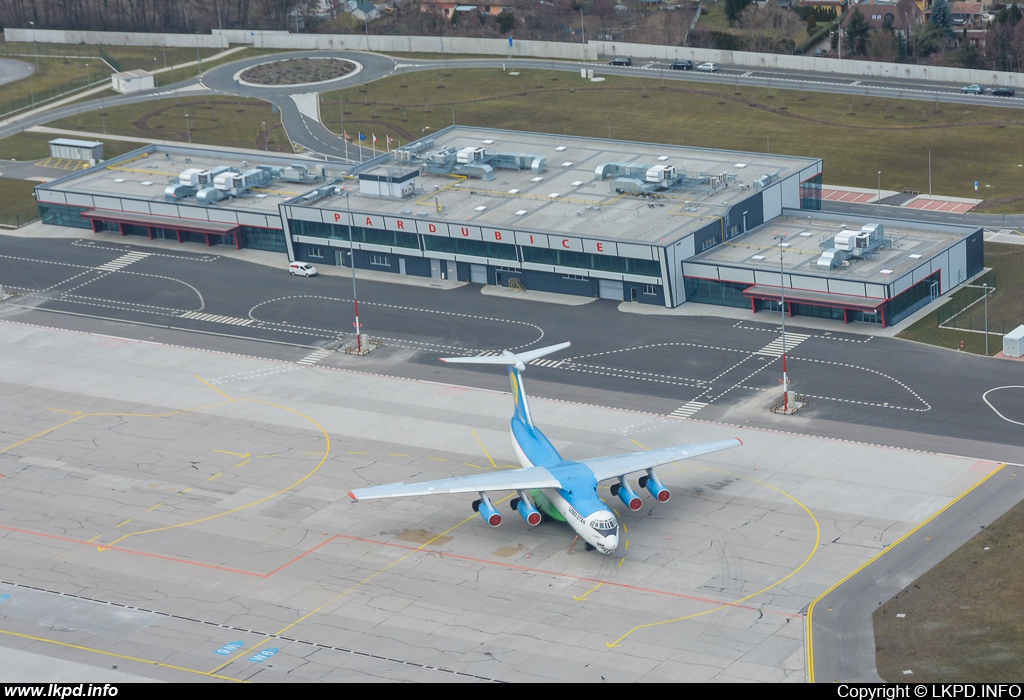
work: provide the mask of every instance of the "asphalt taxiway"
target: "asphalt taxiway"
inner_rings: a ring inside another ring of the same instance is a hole
[[[566,458],[580,458],[738,435],[745,446],[662,470],[673,500],[622,516],[626,540],[613,558],[570,549],[571,532],[553,523],[530,529],[501,503],[505,524],[489,529],[460,497],[445,496],[352,504],[344,494],[355,486],[507,468],[516,463],[507,435],[510,400],[504,392],[368,373],[354,357],[328,368],[40,327],[6,319],[0,339],[0,483],[0,551],[4,564],[0,624],[3,659],[68,660],[89,668],[78,680],[108,680],[112,671],[153,680],[266,680],[669,681],[803,681],[806,677],[804,613],[812,599],[995,470],[998,463],[691,421],[564,400],[533,399],[534,416]],[[0,678],[16,681],[25,665],[0,661]]]

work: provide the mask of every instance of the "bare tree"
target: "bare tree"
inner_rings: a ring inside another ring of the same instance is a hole
[[[803,26],[796,14],[773,3],[768,3],[762,7],[752,4],[742,11],[736,25],[744,32],[747,50],[764,53],[787,53],[792,51],[795,44],[794,38]]]

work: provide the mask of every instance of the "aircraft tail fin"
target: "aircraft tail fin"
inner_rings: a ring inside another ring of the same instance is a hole
[[[515,408],[515,415],[524,423],[529,426],[533,425],[521,373],[525,370],[527,363],[539,358],[566,348],[570,346],[570,341],[520,353],[513,353],[505,349],[501,355],[487,356],[440,358],[442,362],[450,363],[507,365]]]

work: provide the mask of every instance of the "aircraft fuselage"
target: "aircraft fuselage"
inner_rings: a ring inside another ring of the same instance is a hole
[[[614,514],[597,493],[598,484],[591,470],[574,462],[565,462],[541,431],[534,426],[528,426],[514,417],[512,421],[512,442],[521,466],[526,469],[536,466],[544,467],[561,482],[561,488],[543,489],[543,493],[550,504],[584,541],[603,554],[610,555],[617,549],[619,538],[619,527]],[[538,502],[537,506],[544,510],[547,504]]]

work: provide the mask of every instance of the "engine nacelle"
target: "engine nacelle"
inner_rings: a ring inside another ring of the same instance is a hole
[[[611,485],[610,490],[611,494],[619,497],[626,507],[633,511],[638,511],[642,506],[642,501],[630,487],[627,482],[624,476],[620,476],[618,483]]]
[[[515,509],[526,522],[531,527],[539,524],[542,520],[542,516],[538,510],[523,492],[519,492],[519,496],[513,500]]]
[[[485,493],[481,493],[481,498],[473,502],[472,506],[474,511],[479,513],[486,523],[492,527],[498,527],[501,523],[501,517]]]
[[[646,488],[658,501],[663,503],[668,501],[671,496],[670,491],[661,483],[652,470],[648,470],[646,476],[641,476],[638,482],[641,488]]]

